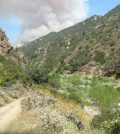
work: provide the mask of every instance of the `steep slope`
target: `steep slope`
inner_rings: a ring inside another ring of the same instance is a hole
[[[30,66],[37,67],[40,69],[50,73],[60,72],[64,72],[65,71],[70,72],[81,71],[81,67],[92,61],[95,61],[97,65],[105,71],[103,72],[108,74],[107,75],[115,74],[117,73],[118,75],[118,71],[116,71],[117,66],[119,66],[120,52],[119,54],[120,46],[120,13],[120,5],[117,6],[117,7],[104,16],[94,16],[83,22],[76,24],[76,25],[66,29],[57,33],[51,33],[45,36],[26,44],[26,45],[20,48],[30,60]],[[112,70],[111,68],[112,65]]]
[[[27,65],[27,60],[24,56],[23,53],[19,51],[11,46],[5,33],[1,28],[0,31],[0,86],[6,86],[6,83],[8,87],[11,83],[12,84],[16,83],[16,81],[21,80],[24,76],[24,71],[25,71],[24,69]]]
[[[1,28],[0,30],[0,55],[4,55],[8,56],[13,60],[16,62],[21,64],[21,66],[25,68],[25,66],[26,66],[28,61],[27,60],[23,54],[22,52],[21,52],[17,49],[13,48],[10,44],[6,34],[5,33]]]
[[[17,50],[12,47],[11,46],[5,33],[1,28],[0,31],[0,107],[5,105],[5,104],[10,102],[14,99],[18,98],[26,91],[25,87],[29,84],[29,78],[27,74],[24,72],[26,72],[25,68],[27,65],[27,60],[21,52]]]
[[[56,65],[60,62],[61,63],[63,63],[64,59],[66,58],[80,45],[79,42],[82,42],[87,35],[93,30],[92,25],[94,28],[95,23],[99,18],[98,16],[94,16],[84,22],[78,24],[72,27],[62,31],[58,33],[51,33],[32,42],[20,48],[28,57],[30,59],[31,65],[36,66],[39,68],[43,69],[44,68],[47,72],[51,72]]]

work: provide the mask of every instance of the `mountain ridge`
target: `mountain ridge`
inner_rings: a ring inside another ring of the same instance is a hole
[[[45,72],[52,74],[58,72],[56,73],[70,72],[68,73],[80,72],[82,67],[92,61],[97,62],[95,63],[100,65],[99,66],[103,72],[103,74],[108,74],[112,75],[117,73],[116,70],[116,66],[119,66],[119,53],[118,49],[120,49],[119,43],[120,41],[120,34],[119,36],[120,28],[120,12],[119,14],[120,9],[120,5],[118,5],[118,6],[109,12],[104,16],[93,16],[86,20],[59,32],[55,33],[50,33],[45,36],[39,38],[29,43],[25,46],[19,48],[28,58],[31,63],[30,62],[30,67],[35,68],[37,68],[44,71]],[[115,61],[117,65],[113,68],[115,69],[108,68],[108,67],[110,63]],[[106,73],[106,69],[107,67],[107,71]]]

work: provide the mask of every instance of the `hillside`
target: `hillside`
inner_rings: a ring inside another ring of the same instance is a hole
[[[23,72],[25,67],[27,66],[27,62],[28,62],[26,58],[24,57],[23,53],[22,53],[18,50],[12,47],[10,44],[6,34],[5,33],[1,28],[0,31],[0,84],[1,86],[5,86],[7,83],[8,85],[13,83],[18,79],[22,77],[22,72]]]
[[[58,97],[56,97],[45,88],[45,86],[43,90],[47,90],[46,91],[42,91],[42,86],[40,89],[36,85],[30,86],[31,81],[29,78],[28,74],[26,73],[27,69],[27,60],[22,53],[18,50],[12,47],[11,46],[6,35],[4,31],[0,29],[0,84],[0,133],[11,134],[18,133],[22,134],[25,133],[25,134],[29,133],[34,134],[43,134],[60,133],[79,134],[81,130],[82,131],[89,131],[89,121],[91,117],[89,117],[87,113],[85,113],[83,109],[78,105],[71,101],[68,102]],[[67,104],[67,108],[65,110],[64,106],[65,108]],[[84,117],[82,118],[83,113]],[[85,128],[82,127],[84,126]]]
[[[119,70],[120,62],[119,64],[120,54],[119,52],[120,48],[120,5],[117,6],[117,7],[108,13],[104,16],[93,16],[83,22],[77,24],[71,27],[57,33],[54,32],[47,35],[38,39],[33,41],[26,44],[20,48],[28,58],[30,62],[30,67],[35,68],[33,67],[41,69],[39,70],[44,70],[44,72],[51,73],[60,72],[58,73],[64,72],[71,73],[83,71],[84,65],[91,63],[92,61],[95,62],[95,67],[98,66],[99,70],[102,70],[102,74],[119,76]]]
[[[0,133],[11,134],[120,134],[120,80],[115,78],[119,78],[120,74],[120,4],[117,7],[104,16],[93,16],[86,20],[71,27],[57,33],[53,32],[49,34],[31,42],[23,42],[19,44],[20,48],[13,48],[10,44],[8,39],[4,31],[0,29]],[[105,77],[107,76],[115,76],[113,77]],[[24,44],[24,46],[20,45]]]
[[[87,124],[85,123],[87,119],[82,119],[83,126],[86,128],[87,125],[87,131],[81,129],[79,133],[88,134],[119,134],[120,132],[120,96],[120,88],[119,79],[117,80],[115,79],[120,77],[120,13],[120,5],[119,5],[103,16],[93,16],[88,19],[73,26],[56,33],[56,32],[49,33],[48,35],[39,38],[33,41],[26,43],[20,48],[28,59],[29,65],[29,73],[31,77],[34,82],[35,89],[37,88],[43,92],[50,92],[47,94],[52,94],[57,100],[61,99],[64,100],[64,104],[75,103],[74,112],[76,108],[79,104],[82,109],[88,116]],[[113,76],[112,78],[108,78],[108,76]],[[81,112],[80,108],[78,111]]]
[[[17,50],[12,47],[11,46],[5,33],[1,28],[0,30],[0,107],[10,102],[14,99],[19,97],[24,92],[25,88],[29,83],[29,78],[27,74],[25,72],[25,68],[27,65],[27,60],[21,52]]]

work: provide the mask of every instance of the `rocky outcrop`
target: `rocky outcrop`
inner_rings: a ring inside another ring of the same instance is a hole
[[[22,52],[15,48],[10,47],[12,48],[8,50],[7,53],[8,54],[10,55],[13,60],[20,63],[23,68],[25,68],[28,64],[28,60],[27,59]]]
[[[27,58],[25,58],[24,54],[22,52],[15,48],[10,45],[9,41],[5,32],[1,29],[0,30],[0,54],[6,54],[10,56],[11,58],[17,62],[21,63],[22,67],[25,68],[28,62]]]
[[[101,67],[100,69],[100,65],[99,65],[94,61],[90,61],[90,62],[81,68],[80,73],[82,76],[87,76],[85,75],[90,76],[101,76],[103,73]]]
[[[1,28],[0,30],[0,53],[2,53],[6,52],[11,48],[7,37],[5,33]]]

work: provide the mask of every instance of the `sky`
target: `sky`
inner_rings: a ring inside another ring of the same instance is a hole
[[[9,39],[12,44],[23,41],[28,41],[33,40],[53,31],[59,31],[74,24],[84,20],[93,15],[103,15],[105,14],[119,4],[120,4],[120,0],[33,0],[0,0],[0,28],[1,28],[6,32]]]

